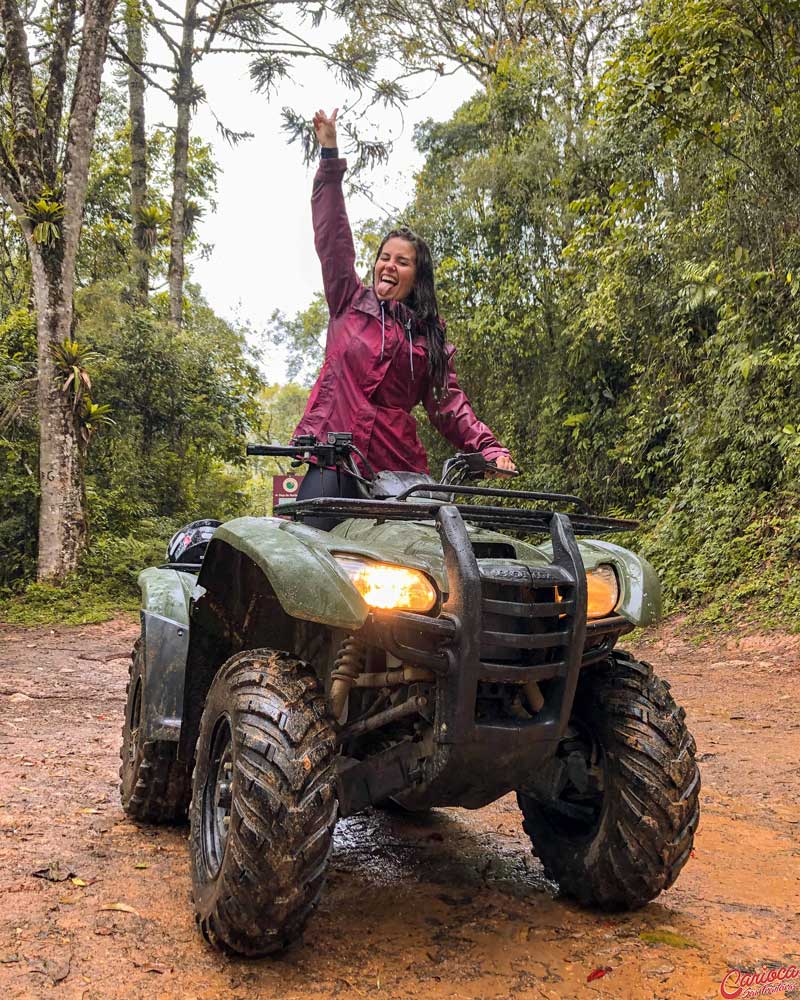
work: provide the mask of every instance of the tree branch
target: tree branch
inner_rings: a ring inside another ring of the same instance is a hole
[[[156,16],[148,0],[145,0],[143,5],[149,14],[148,21],[155,29],[177,60],[179,54],[179,47],[169,34],[164,29],[160,21]]]
[[[50,62],[50,73],[46,90],[44,123],[42,138],[42,161],[45,170],[48,174],[47,181],[52,188],[56,185],[55,169],[57,158],[57,144],[63,109],[69,52],[72,45],[75,26],[76,10],[75,0],[62,0],[60,17],[52,16],[55,27]],[[54,16],[59,4],[59,0],[53,0],[52,12]]]
[[[159,6],[161,7],[173,16],[179,24],[183,22],[183,18],[181,14],[166,3],[162,0],[156,0]]]
[[[27,36],[20,12],[15,0],[0,0],[0,18],[5,36],[5,46],[10,87],[10,97],[14,123],[12,149],[18,172],[24,183],[24,187],[37,192],[43,187],[43,179],[39,157],[39,137]]]
[[[64,161],[64,205],[62,277],[64,299],[70,301],[74,284],[75,264],[88,182],[89,164],[97,110],[99,104],[101,80],[112,15],[116,0],[86,0],[85,8],[83,38],[78,60]]]
[[[109,58],[116,62],[122,62],[130,67],[150,85],[161,91],[165,94],[174,102],[174,94],[167,88],[157,82],[147,73],[143,70],[141,66],[132,61],[123,47],[119,45],[113,37],[109,37],[108,45],[117,53],[117,57],[111,56]],[[171,69],[168,67],[160,67],[166,69]]]
[[[30,225],[27,219],[25,208],[21,200],[12,189],[9,183],[9,179],[6,175],[6,169],[0,169],[0,196],[13,211],[17,221],[25,232],[26,236],[30,234]],[[7,156],[4,146],[2,149],[2,159],[5,160]]]
[[[227,0],[221,0],[218,11],[208,32],[208,36],[203,49],[203,53],[206,54],[210,51],[213,40],[217,33],[221,25],[226,12]]]

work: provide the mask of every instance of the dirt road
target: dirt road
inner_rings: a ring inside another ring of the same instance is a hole
[[[675,625],[654,634],[640,650],[671,681],[697,739],[703,778],[703,812],[694,855],[674,887],[642,911],[621,916],[587,913],[560,899],[532,856],[511,796],[482,811],[441,810],[415,821],[380,812],[340,822],[327,890],[302,943],[278,960],[238,961],[219,956],[203,944],[192,922],[185,828],[140,828],[125,819],[119,804],[117,770],[128,653],[138,626],[119,620],[99,626],[27,630],[0,628],[0,997],[128,998],[229,1000],[347,998],[488,998],[678,1000],[717,997],[727,970],[800,965],[800,637],[742,636],[695,648],[679,639]]]

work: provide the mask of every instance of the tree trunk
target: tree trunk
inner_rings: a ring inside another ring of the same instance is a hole
[[[147,303],[149,288],[149,250],[145,234],[146,227],[141,214],[146,202],[147,188],[147,160],[145,120],[145,82],[141,74],[129,66],[128,71],[131,170],[130,177],[130,207],[132,223],[132,269],[135,301],[143,306]],[[128,55],[132,63],[141,67],[144,56],[143,29],[143,14],[138,0],[128,0],[126,15],[126,24]]]
[[[37,316],[38,403],[40,427],[40,517],[37,579],[58,584],[77,566],[87,541],[83,467],[85,449],[81,437],[81,414],[73,410],[71,393],[64,393],[52,350],[71,336],[76,258],[84,212],[90,160],[109,28],[116,0],[83,0],[81,40],[77,62],[72,61],[73,82],[62,162],[58,157],[64,127],[65,87],[72,46],[76,4],[65,3],[49,61],[49,80],[43,114],[34,82],[25,23],[16,0],[0,0],[0,21],[4,38],[4,72],[10,80],[8,118],[0,164],[0,194],[10,205],[25,237],[31,261],[34,300]],[[59,178],[64,187],[48,192],[49,198],[60,203],[63,216],[56,239],[39,236],[28,206],[40,198],[51,181]]]
[[[187,0],[184,17],[175,93],[177,113],[173,167],[173,195],[172,200],[170,257],[168,273],[170,312],[171,321],[180,326],[182,319],[184,268],[185,218],[190,123],[193,94],[193,49],[197,0]]]
[[[39,460],[41,492],[37,578],[42,582],[59,583],[76,568],[87,541],[83,467],[84,451],[80,437],[79,413],[73,410],[71,393],[62,392],[63,376],[59,377],[52,348],[70,337],[73,317],[72,294],[64,294],[61,260],[46,260],[41,249],[33,243],[31,250],[33,290],[37,321],[38,375],[37,397],[40,428],[40,451]]]

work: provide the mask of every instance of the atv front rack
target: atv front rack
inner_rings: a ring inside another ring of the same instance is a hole
[[[286,515],[298,521],[311,517],[334,517],[384,520],[435,520],[442,506],[456,506],[464,521],[494,530],[515,530],[533,533],[549,533],[557,511],[496,506],[463,504],[451,505],[447,499],[406,502],[402,500],[381,500],[320,497],[313,499],[282,502],[275,507],[275,515]],[[585,536],[629,531],[638,527],[638,522],[599,516],[581,512],[568,515],[574,534]],[[402,496],[407,496],[414,492],[436,492],[537,499],[557,499],[581,502],[575,498],[552,494],[526,493],[519,491],[485,489],[477,487],[457,487],[422,484],[406,491]]]

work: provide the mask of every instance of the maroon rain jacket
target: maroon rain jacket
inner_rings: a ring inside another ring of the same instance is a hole
[[[436,401],[428,372],[425,336],[414,336],[411,312],[400,303],[379,300],[372,287],[364,287],[355,270],[355,252],[341,185],[347,162],[343,158],[322,159],[313,183],[312,210],[316,249],[321,262],[325,293],[330,313],[324,364],[294,435],[313,434],[320,438],[328,431],[352,432],[355,444],[376,472],[385,470],[429,472],[426,454],[417,434],[416,421],[410,411],[422,401],[433,425],[457,450],[482,452],[489,461],[508,453],[485,424],[477,420],[466,394],[459,388],[453,363],[454,347],[447,343],[448,375],[446,392]]]

